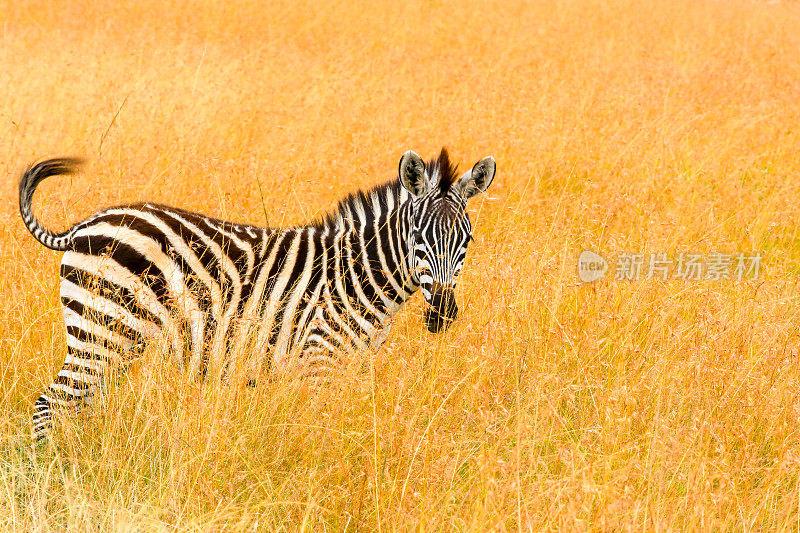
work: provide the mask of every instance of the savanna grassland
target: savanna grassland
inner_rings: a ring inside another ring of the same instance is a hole
[[[134,1],[115,2],[0,2],[0,405],[0,530],[287,531],[796,530],[800,527],[800,244],[800,6],[797,2],[711,1],[406,2],[362,3]],[[410,148],[429,158],[445,144],[464,169],[487,154],[496,157],[499,172],[490,190],[470,203],[475,236],[457,292],[462,315],[452,329],[438,336],[424,330],[419,295],[400,313],[383,350],[369,355],[367,367],[318,390],[290,381],[250,388],[201,383],[179,375],[163,354],[150,354],[113,385],[105,407],[63,424],[50,448],[30,449],[29,424],[32,403],[60,366],[66,351],[58,298],[58,255],[28,236],[17,213],[17,179],[28,164],[44,157],[80,154],[88,159],[80,174],[43,183],[34,205],[44,223],[59,229],[106,205],[148,199],[243,222],[277,225],[301,224],[329,210],[344,193],[394,177],[401,154]],[[756,280],[615,279],[613,259],[625,253],[762,254],[763,268]],[[613,262],[607,280],[579,284],[575,264],[582,249],[596,250]]]

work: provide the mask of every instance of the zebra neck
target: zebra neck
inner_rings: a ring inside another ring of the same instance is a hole
[[[410,289],[408,297],[409,299],[420,287],[419,281],[413,270],[412,265],[413,250],[409,238],[413,224],[413,211],[410,197],[406,196],[404,202],[401,197],[401,202],[398,208],[388,215],[389,221],[386,225],[393,228],[394,235],[400,251],[400,268],[404,284]]]
[[[414,280],[409,267],[409,259],[410,249],[407,242],[404,218],[405,205],[375,217],[373,224],[363,226],[358,229],[353,228],[349,241],[352,245],[347,253],[351,261],[351,276],[347,276],[350,286],[345,290],[355,293],[361,292],[366,298],[365,307],[374,307],[377,311],[377,315],[384,317],[380,322],[390,319],[419,288],[418,283]]]

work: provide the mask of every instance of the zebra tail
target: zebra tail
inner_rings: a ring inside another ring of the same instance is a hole
[[[21,178],[19,186],[19,204],[21,217],[30,233],[43,245],[54,250],[63,251],[68,249],[72,241],[71,234],[72,228],[60,233],[55,233],[43,227],[33,214],[32,207],[32,200],[36,187],[49,176],[72,174],[83,161],[77,158],[58,158],[40,162],[28,168]]]

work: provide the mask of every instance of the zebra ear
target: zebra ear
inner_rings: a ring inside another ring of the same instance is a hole
[[[402,157],[399,164],[399,179],[404,188],[408,190],[413,196],[417,197],[426,193],[431,187],[423,161],[419,155],[409,149]]]
[[[476,163],[472,170],[464,174],[459,180],[458,185],[465,200],[467,200],[480,193],[484,192],[489,187],[493,180],[496,172],[496,164],[494,158],[490,156],[483,159]]]

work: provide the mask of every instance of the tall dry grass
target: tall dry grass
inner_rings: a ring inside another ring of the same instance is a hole
[[[796,2],[567,0],[556,2],[405,2],[330,4],[303,1],[161,2],[1,2],[0,10],[0,151],[2,158],[0,237],[0,530],[471,530],[797,530],[800,526],[800,417],[798,333],[798,204],[800,200],[800,8]],[[368,373],[349,376],[320,391],[281,381],[247,391],[188,381],[154,353],[114,385],[105,408],[65,425],[52,449],[31,452],[27,438],[31,403],[60,367],[65,351],[57,292],[59,255],[41,247],[24,231],[16,210],[16,183],[26,164],[46,156],[77,154],[90,158],[84,174],[43,184],[36,209],[46,224],[60,228],[107,204],[148,199],[252,223],[298,224],[329,208],[347,191],[392,177],[401,154],[409,148],[430,157],[444,144],[466,165],[491,153],[500,171],[490,191],[470,207],[477,234],[458,291],[462,313],[455,327],[439,337],[423,331],[418,298],[400,313],[386,348],[374,356]],[[757,281],[608,281],[579,286],[574,263],[584,247],[604,253],[762,252],[766,274]]]

